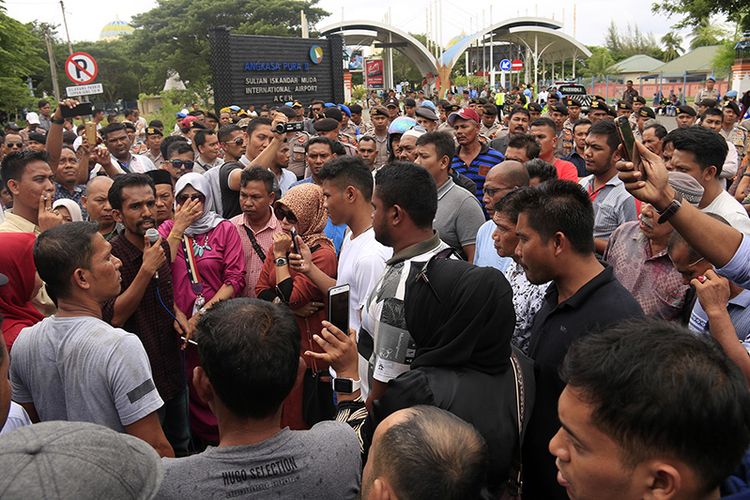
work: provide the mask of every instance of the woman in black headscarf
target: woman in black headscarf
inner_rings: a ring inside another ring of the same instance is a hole
[[[477,428],[487,442],[490,459],[488,483],[491,491],[496,492],[504,486],[510,474],[514,450],[519,438],[516,408],[515,378],[511,364],[511,339],[515,324],[512,289],[500,271],[489,267],[476,267],[464,261],[438,258],[429,262],[426,269],[407,285],[405,300],[406,323],[417,347],[411,370],[392,380],[382,398],[373,405],[373,422],[375,426],[390,414],[400,409],[420,404],[430,404],[449,411]]]
[[[361,435],[366,453],[376,426],[393,412],[416,405],[433,405],[449,411],[477,428],[487,442],[490,458],[488,483],[492,494],[500,495],[511,473],[511,465],[519,443],[515,378],[511,360],[511,337],[516,323],[512,300],[512,290],[501,272],[490,267],[476,267],[461,260],[434,258],[406,284],[405,309],[407,327],[416,345],[416,353],[409,371],[390,381],[382,398],[374,402],[372,411],[361,426]],[[357,429],[356,415],[359,409],[353,401],[340,402],[338,420],[347,420]],[[352,349],[324,330],[318,343],[327,351]],[[521,398],[527,416],[530,412],[531,386]],[[523,375],[527,382],[531,382],[531,373],[525,365]]]

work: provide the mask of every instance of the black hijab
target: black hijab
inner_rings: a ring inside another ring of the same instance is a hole
[[[420,367],[445,367],[466,368],[493,375],[504,372],[510,367],[511,348],[510,343],[515,324],[515,314],[512,301],[512,289],[501,272],[492,267],[476,267],[464,261],[452,259],[435,258],[426,264],[426,268],[407,284],[405,299],[405,311],[407,327],[417,347],[412,369]]]

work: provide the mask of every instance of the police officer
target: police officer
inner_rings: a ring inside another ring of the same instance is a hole
[[[714,88],[716,80],[713,76],[709,76],[706,81],[706,86],[698,92],[695,98],[695,102],[701,101],[705,99],[713,99],[718,102],[720,99],[720,95],[718,89]]]
[[[578,101],[570,97],[564,99],[564,103],[568,111],[568,117],[564,123],[563,127],[573,131],[573,123],[582,117],[580,117],[581,107]]]
[[[297,176],[298,180],[303,178],[306,166],[306,156],[305,151],[307,143],[312,136],[305,130],[290,133],[288,140],[290,152],[290,157],[288,165],[288,169]]]
[[[643,129],[648,125],[650,120],[655,120],[656,117],[653,109],[647,106],[643,106],[638,112],[637,125],[633,132],[636,140],[642,141],[642,137]]]
[[[640,109],[646,105],[646,99],[642,96],[634,96],[632,103],[632,109],[633,111],[630,116],[629,119],[631,123],[631,126],[635,126],[637,123],[637,117],[638,119]]]
[[[335,115],[334,111],[342,112],[337,108],[329,108],[325,110],[327,116],[315,122],[314,125],[317,135],[322,136],[341,143],[347,155],[354,156],[358,155],[356,147],[350,143],[342,141],[342,136],[339,131],[340,127],[340,122],[330,115]]]
[[[502,127],[497,118],[497,109],[495,105],[489,103],[482,106],[483,112],[481,115],[481,119],[480,134],[489,140],[493,140],[500,131]]]
[[[632,106],[629,102],[623,101],[618,101],[616,107],[617,117],[624,116],[629,117],[633,111]]]
[[[388,146],[388,136],[389,114],[387,109],[382,106],[375,106],[370,109],[370,118],[373,128],[370,135],[376,140],[377,156],[374,164],[376,169],[387,163],[389,157]]]
[[[564,124],[568,114],[568,110],[562,103],[558,103],[551,106],[550,110],[550,116],[555,124],[557,136],[555,156],[559,157],[566,156],[570,154],[573,148],[573,137],[572,130],[564,127]]]
[[[437,114],[430,108],[426,106],[420,106],[415,110],[416,119],[417,123],[424,128],[429,132],[435,132],[438,128],[439,122],[439,118]]]
[[[610,110],[606,103],[603,100],[595,99],[591,102],[587,115],[587,118],[593,123],[607,119],[607,115],[609,114]]]
[[[736,102],[732,101],[727,101],[724,106],[723,110],[724,116],[721,133],[728,141],[734,145],[737,150],[738,156],[738,165],[741,165],[743,160],[748,143],[748,130],[736,124],[740,114],[740,109]]]

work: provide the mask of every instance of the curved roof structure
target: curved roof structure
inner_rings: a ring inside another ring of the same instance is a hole
[[[592,54],[586,47],[569,35],[561,31],[562,26],[560,22],[551,19],[532,17],[519,17],[502,21],[465,37],[443,53],[441,60],[447,67],[452,67],[464,51],[477,41],[481,41],[492,35],[493,41],[506,41],[524,45],[537,52],[537,55],[547,60],[557,61],[579,57],[588,57]]]
[[[123,35],[132,33],[135,29],[127,23],[119,20],[116,20],[109,23],[102,28],[99,39],[102,40],[112,40],[117,38]]]
[[[375,40],[384,43],[404,44],[393,48],[403,53],[416,65],[423,76],[430,72],[436,76],[438,72],[436,59],[421,42],[409,34],[385,23],[374,21],[357,20],[339,22],[326,26],[319,30],[321,35],[336,34],[344,35],[344,45],[368,45]]]

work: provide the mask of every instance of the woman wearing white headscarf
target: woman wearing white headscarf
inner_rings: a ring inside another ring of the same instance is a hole
[[[211,191],[205,178],[201,174],[187,173],[178,180],[175,187],[175,220],[166,220],[159,228],[160,235],[168,240],[172,253],[172,272],[175,303],[190,320],[191,331],[202,314],[219,301],[231,299],[241,293],[245,285],[245,263],[240,237],[234,225],[207,208],[212,206]],[[218,430],[215,417],[205,403],[199,399],[192,386],[192,370],[198,363],[197,349],[189,345],[186,351],[186,369],[190,392],[191,433],[205,444],[218,444]]]
[[[82,212],[80,206],[74,201],[70,199],[66,199],[62,198],[55,201],[52,206],[53,210],[57,210],[63,218],[64,223],[75,222],[79,222],[83,221]]]

